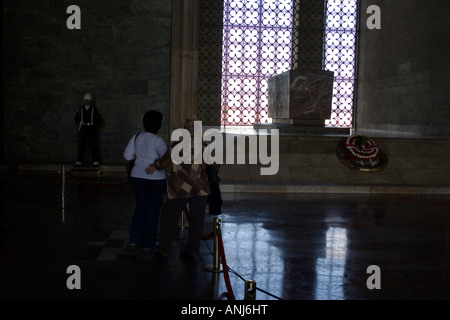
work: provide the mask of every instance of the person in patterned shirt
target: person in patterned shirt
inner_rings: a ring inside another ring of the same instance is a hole
[[[167,187],[167,200],[164,205],[162,210],[160,222],[159,250],[154,254],[158,259],[163,260],[167,259],[180,217],[187,204],[189,207],[188,219],[189,223],[189,233],[188,242],[180,254],[180,258],[194,260],[199,251],[202,237],[206,207],[208,196],[211,192],[204,161],[200,164],[185,164],[187,163],[176,164],[172,163],[171,154],[172,146],[164,155],[147,168],[147,173],[150,174],[155,170],[167,169],[171,165],[171,169]],[[183,123],[182,128],[188,130],[193,137],[194,119],[188,119]],[[191,149],[192,153],[194,148],[193,143],[194,139],[191,139],[192,143]]]

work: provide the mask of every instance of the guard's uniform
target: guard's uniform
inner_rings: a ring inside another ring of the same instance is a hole
[[[97,129],[101,122],[101,117],[96,108],[92,105],[88,106],[83,105],[77,109],[75,116],[75,121],[78,125],[79,129],[79,138],[77,158],[76,165],[80,167],[84,159],[84,152],[87,145],[90,148],[92,156],[93,163],[94,167],[99,165],[99,150],[97,138]]]

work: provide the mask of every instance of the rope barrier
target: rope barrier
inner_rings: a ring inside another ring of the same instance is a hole
[[[232,269],[227,265],[226,257],[223,242],[220,226],[220,219],[215,217],[214,231],[208,235],[203,237],[204,240],[208,240],[212,237],[214,237],[213,265],[209,265],[205,266],[205,270],[213,272],[223,272],[226,286],[228,292],[221,295],[221,296],[225,296],[230,300],[235,300],[235,298],[229,275],[229,272],[233,273],[245,282],[245,296],[244,300],[255,300],[256,292],[254,291],[258,290],[279,300],[283,300],[283,299],[264,290],[257,287],[255,280],[247,280]],[[220,254],[222,264],[223,268],[220,267],[220,262],[218,258],[218,254]],[[217,248],[220,253],[216,252]]]
[[[69,172],[69,175],[73,177],[76,181],[84,183],[90,185],[100,187],[114,187],[121,186],[129,184],[129,182],[127,181],[122,183],[114,184],[109,184],[93,183],[89,181],[76,176],[73,173]]]
[[[255,300],[256,298],[256,281],[252,280],[246,280],[245,283],[245,295],[244,300]]]
[[[213,234],[213,263],[210,265],[206,265],[204,269],[210,272],[217,273],[223,272],[220,263],[220,252],[218,239],[218,235],[220,232],[220,219],[215,217],[214,221]]]
[[[224,247],[220,227],[220,218],[215,219],[216,224],[212,232],[202,237],[202,240],[209,240],[213,238],[215,242],[214,259],[215,261],[211,269],[207,271],[222,272],[222,268],[220,268],[220,262],[218,258],[219,253],[223,267],[224,278],[226,286],[228,292],[221,294],[231,300],[236,300],[230,280],[229,273],[230,272],[236,275],[246,282],[246,289],[245,300],[254,299],[254,291],[258,290],[278,299],[282,300],[283,299],[257,287],[255,282],[251,280],[250,281],[245,279],[227,265]],[[65,175],[66,171],[63,166],[61,170],[57,171],[50,177],[41,183],[35,185],[24,189],[5,192],[1,193],[20,193],[29,191],[43,186],[49,183],[61,173],[63,173],[62,182],[62,207],[64,211]],[[115,187],[129,184],[129,181],[116,184],[105,184],[93,183],[77,176],[70,172],[69,175],[77,181],[87,184],[100,187]],[[185,212],[187,220],[189,220],[189,213],[186,207]]]
[[[212,231],[210,234],[206,235],[205,234],[202,238],[202,240],[209,240],[213,238],[214,234]]]
[[[221,235],[219,232],[218,237],[220,253],[222,260],[224,278],[230,300],[236,300],[234,295],[233,288],[232,288],[229,276],[225,253],[224,249],[223,242]]]
[[[56,171],[53,175],[43,182],[29,187],[27,188],[18,190],[3,192],[1,193],[20,193],[29,191],[43,186],[49,183],[54,179],[60,174],[61,174],[63,170],[63,185],[65,181],[65,175],[66,171],[64,167],[62,168],[64,169]],[[68,172],[70,176],[74,178],[76,181],[95,186],[100,187],[114,187],[121,186],[129,184],[129,182],[127,181],[120,183],[115,184],[111,184],[93,183],[87,180],[81,178],[77,176],[70,172]]]
[[[56,172],[50,177],[41,183],[39,183],[30,187],[18,190],[10,191],[0,192],[0,194],[13,194],[22,193],[36,189],[45,185],[49,183],[53,180],[61,173],[61,207],[64,214],[65,204],[65,198],[66,190],[65,192],[66,176],[66,170],[64,166],[62,166],[62,169]],[[87,184],[99,187],[114,187],[121,186],[129,184],[128,180],[122,183],[114,184],[105,184],[93,183],[84,179],[82,179],[73,174],[74,173],[69,172],[69,175],[77,181]]]
[[[57,171],[57,172],[53,174],[53,175],[43,182],[29,187],[24,189],[12,191],[4,192],[5,193],[20,193],[29,191],[45,185],[49,183],[58,176],[61,172],[62,171]]]
[[[280,300],[284,300],[284,299],[273,294],[269,292],[258,287],[255,287],[255,289],[268,295],[271,296],[276,299]],[[232,268],[228,267],[229,271],[238,277],[243,281],[245,282],[249,280],[247,280],[235,271]]]

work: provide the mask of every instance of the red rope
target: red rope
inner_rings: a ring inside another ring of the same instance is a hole
[[[226,259],[224,249],[223,242],[220,232],[218,235],[219,244],[219,248],[222,260],[223,267],[223,271],[225,282],[228,292],[228,297],[232,300],[236,300],[234,295],[229,276],[227,262],[226,264]]]
[[[210,234],[206,235],[205,234],[202,238],[202,240],[209,240],[213,238],[214,233],[212,231]]]
[[[228,267],[226,261],[222,237],[220,231],[218,234],[219,249],[222,260],[223,267],[224,271],[224,277],[226,285],[228,292],[226,295],[229,300],[235,300],[235,298],[231,284],[228,271]],[[214,232],[211,232],[211,233],[202,237],[202,240],[208,240],[214,237]],[[184,211],[189,222],[189,212],[187,208],[188,207],[185,207]]]
[[[219,249],[222,260],[224,277],[226,286],[228,291],[227,298],[229,298],[229,300],[235,300],[235,298],[231,284],[228,271],[228,267],[226,261],[225,253],[221,234],[219,231],[218,235]],[[214,235],[214,232],[211,232],[211,233],[202,237],[202,240],[207,240],[211,239]],[[187,207],[185,207],[184,210],[187,219],[189,222],[189,212]]]
[[[76,176],[70,172],[68,172],[70,176],[71,176],[76,180],[80,182],[95,186],[102,187],[112,187],[121,186],[125,185],[129,183],[128,181],[122,183],[116,184],[103,184],[93,183],[89,181],[82,179],[81,178]]]
[[[218,236],[219,244],[219,248],[222,260],[222,262],[224,270],[224,277],[228,293],[226,296],[231,300],[235,300],[235,297],[232,288],[230,280],[228,271],[228,267],[226,263],[226,259],[224,249],[223,243],[220,232],[219,232]],[[202,240],[208,240],[214,237],[214,232],[211,232],[211,233],[202,237]],[[186,215],[187,220],[189,221],[189,212],[187,207],[185,207],[184,211]]]
[[[20,193],[32,190],[34,189],[45,185],[52,181],[52,180],[56,178],[56,176],[61,172],[59,171],[58,171],[55,173],[49,178],[43,182],[38,184],[24,189],[12,191],[4,192],[7,193]]]

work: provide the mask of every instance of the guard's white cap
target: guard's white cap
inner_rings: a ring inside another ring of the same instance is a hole
[[[84,100],[92,100],[92,98],[91,94],[87,93],[84,95]]]

